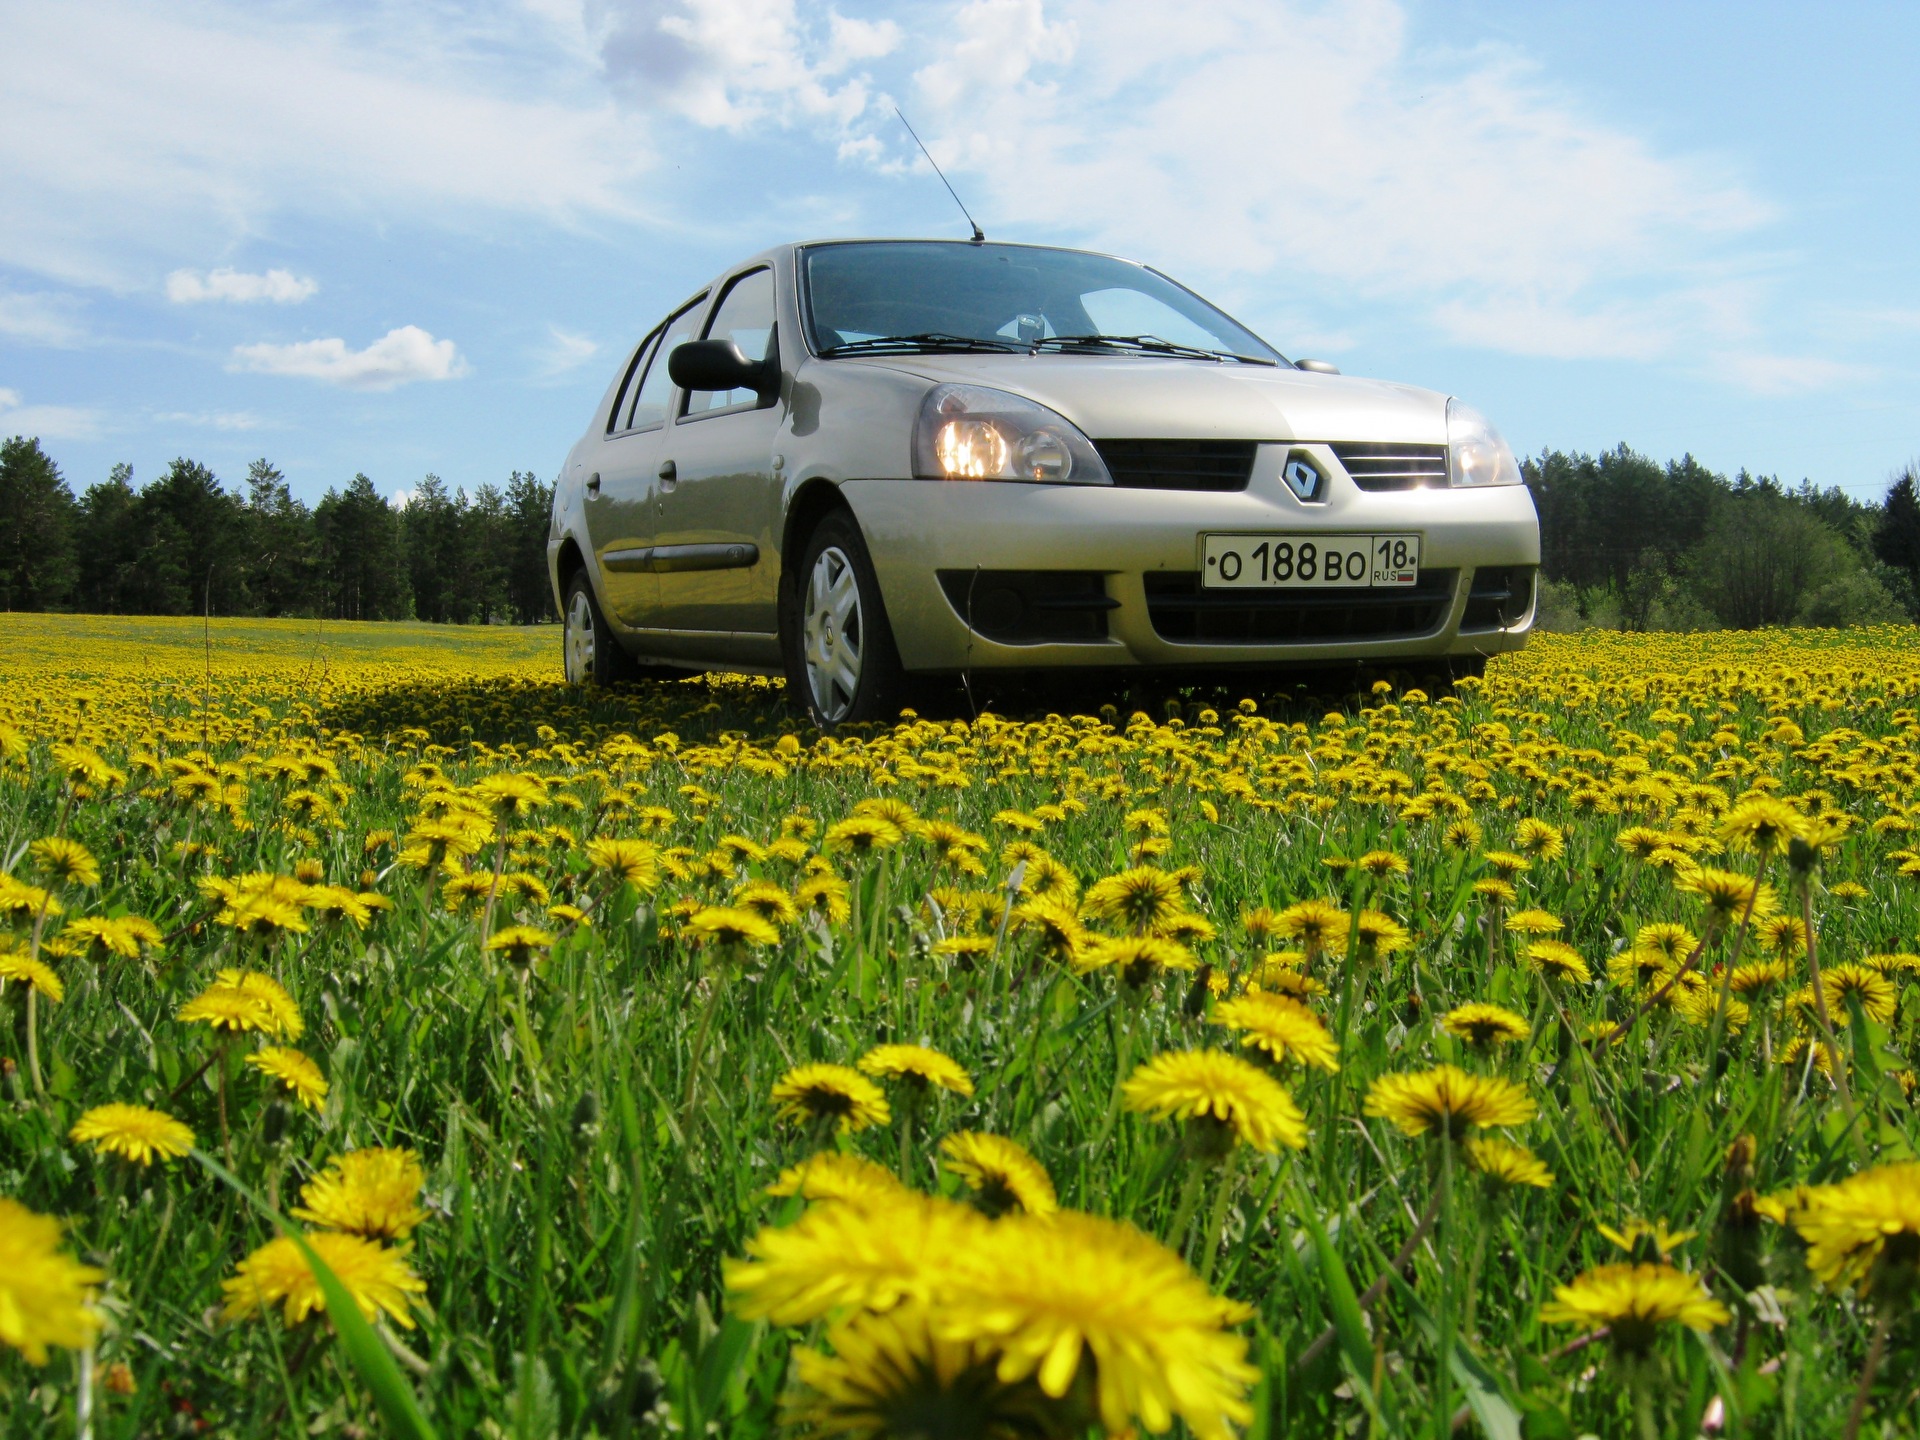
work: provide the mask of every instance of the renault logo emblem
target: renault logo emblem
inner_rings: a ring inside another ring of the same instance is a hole
[[[1282,477],[1289,488],[1301,502],[1311,503],[1324,500],[1325,477],[1309,456],[1297,452],[1289,457],[1283,469]]]

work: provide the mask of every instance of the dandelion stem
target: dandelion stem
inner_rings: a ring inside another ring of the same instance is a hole
[[[1364,1313],[1386,1292],[1393,1276],[1403,1271],[1440,1216],[1441,1196],[1437,1188],[1426,1208],[1418,1218],[1415,1228],[1387,1268],[1359,1298],[1359,1307]],[[1292,1372],[1297,1375],[1305,1372],[1336,1337],[1335,1327],[1330,1325],[1296,1358]]]
[[[1801,888],[1802,916],[1807,936],[1807,960],[1817,1019],[1831,1058],[1833,1075],[1851,1140],[1863,1166],[1870,1158],[1865,1138],[1860,1132],[1847,1072],[1851,1068],[1852,1057],[1841,1053],[1832,1025],[1817,953],[1817,937],[1812,916],[1810,884],[1803,884]]]
[[[1228,1207],[1237,1185],[1240,1152],[1237,1145],[1219,1165],[1215,1194],[1204,1235],[1204,1245],[1200,1256],[1199,1273],[1202,1281],[1210,1283],[1220,1247]]]
[[[721,974],[717,972],[710,976],[710,989],[693,1040],[689,1060],[688,1076],[683,1108],[681,1125],[683,1142],[690,1138],[694,1106],[697,1096],[706,1046],[723,987]]]
[[[1189,1166],[1167,1234],[1167,1245],[1177,1251],[1186,1254],[1185,1239],[1195,1211],[1201,1186],[1208,1168],[1204,1163],[1192,1162]]]
[[[1885,1354],[1891,1326],[1890,1310],[1884,1303],[1878,1307],[1873,1334],[1849,1413],[1844,1433],[1844,1440],[1855,1440],[1864,1417],[1873,1384]]]
[[[38,1058],[36,1018],[36,1007],[37,991],[31,983],[26,988],[26,1043],[30,1077],[37,1097],[44,1097],[45,1091]]]

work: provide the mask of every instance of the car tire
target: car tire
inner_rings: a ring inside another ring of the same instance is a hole
[[[639,663],[623,648],[612,631],[595,596],[585,569],[575,569],[568,583],[563,618],[563,664],[568,685],[601,688],[636,681],[661,672]]]
[[[800,563],[792,577],[791,604],[783,641],[790,700],[820,728],[829,731],[846,724],[894,721],[908,698],[909,684],[893,639],[870,556],[858,526],[849,512],[837,511],[822,517],[800,551]]]

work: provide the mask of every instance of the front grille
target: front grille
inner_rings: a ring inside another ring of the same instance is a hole
[[[1117,486],[1146,489],[1225,492],[1246,490],[1259,446],[1255,441],[1168,440],[1121,440],[1095,440],[1094,445]]]
[[[1391,491],[1446,486],[1448,482],[1447,451],[1446,446],[1371,442],[1334,442],[1329,446],[1360,489],[1368,491]]]
[[[1108,637],[1107,612],[1120,604],[1106,594],[1104,575],[1099,572],[1010,570],[938,570],[940,585],[957,614],[981,637],[1003,644],[1102,641]]]
[[[1535,567],[1517,566],[1513,567],[1483,567],[1475,569],[1461,625],[1462,632],[1485,632],[1508,628],[1520,622],[1532,607],[1535,577]]]
[[[1450,569],[1422,570],[1416,585],[1405,589],[1361,588],[1280,591],[1202,590],[1198,572],[1150,572],[1143,576],[1150,620],[1160,639],[1175,643],[1316,643],[1352,639],[1371,640],[1420,637],[1437,631],[1445,620],[1452,599],[1457,571]]]

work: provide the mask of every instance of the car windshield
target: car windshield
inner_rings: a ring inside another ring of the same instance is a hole
[[[805,322],[814,353],[829,356],[902,350],[1023,351],[1039,346],[1082,353],[1185,355],[1204,360],[1227,355],[1264,364],[1286,363],[1270,346],[1196,295],[1144,266],[1091,253],[1031,246],[932,241],[816,244],[803,252]]]

